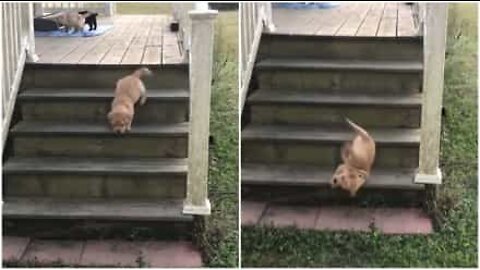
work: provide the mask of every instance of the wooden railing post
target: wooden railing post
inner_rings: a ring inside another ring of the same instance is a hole
[[[444,71],[447,25],[447,4],[443,3],[426,3],[424,27],[424,63],[423,86],[422,109],[419,166],[418,172],[415,178],[415,183],[436,184],[441,184],[442,180],[442,174],[439,166],[440,146],[441,124],[441,116],[444,82]]]
[[[43,16],[44,12],[43,6],[42,3],[33,3],[34,7],[34,16],[37,17]]]
[[[262,5],[263,5],[264,15],[264,20],[265,28],[266,32],[274,32],[275,30],[275,28],[273,20],[273,16],[272,3],[270,2],[259,3]]]
[[[105,11],[105,16],[111,16],[115,15],[116,11],[116,4],[113,2],[106,2],[104,5],[105,10],[104,13]]]
[[[214,27],[214,20],[218,13],[216,10],[208,10],[208,8],[199,10],[190,11],[189,15],[191,22],[189,68],[190,76],[190,122],[188,148],[188,164],[187,193],[183,210],[184,214],[205,215],[209,215],[211,207],[208,197],[208,169],[209,159],[208,159],[210,104],[212,73],[213,59]]]
[[[36,53],[35,45],[34,24],[34,4],[31,2],[25,5],[28,5],[27,10],[28,8],[28,20],[27,24],[28,24],[27,53],[27,61],[30,62],[36,62],[40,59],[39,58]]]

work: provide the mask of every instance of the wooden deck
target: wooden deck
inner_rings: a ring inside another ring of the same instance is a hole
[[[37,53],[40,58],[39,63],[64,63],[87,64],[161,64],[178,63],[182,61],[176,33],[170,32],[169,27],[170,17],[163,15],[118,15],[110,18],[102,18],[98,24],[113,24],[114,27],[104,34],[96,37],[65,37],[61,38],[43,37],[38,37],[35,39]]]
[[[418,34],[415,28],[412,13],[411,6],[401,3],[395,3],[391,2],[385,3],[378,2],[366,3],[342,3],[335,8],[310,10],[273,8],[273,20],[276,27],[276,32],[284,34],[294,34],[332,36],[414,36]]]

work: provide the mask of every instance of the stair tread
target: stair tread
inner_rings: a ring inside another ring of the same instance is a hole
[[[151,158],[69,158],[62,157],[60,158],[55,157],[12,157],[5,162],[3,167],[4,173],[11,174],[34,174],[65,173],[86,174],[133,175],[144,174],[155,175],[162,174],[176,174],[183,175],[187,173],[188,168],[187,163],[187,159]]]
[[[256,64],[256,68],[263,69],[293,69],[291,68],[300,69],[331,69],[354,70],[392,71],[419,72],[423,71],[423,65],[421,61],[411,61],[363,60],[327,59],[281,58],[267,58],[262,60],[261,60]]]
[[[39,89],[35,88],[27,89],[18,94],[18,98],[23,101],[28,100],[40,100],[63,99],[75,99],[98,100],[108,100],[114,98],[114,87],[110,89],[56,89],[43,88]],[[148,99],[175,100],[188,100],[189,96],[189,91],[186,89],[147,89],[147,95]]]
[[[354,133],[352,129],[345,125],[345,127],[330,127],[302,126],[272,125],[247,125],[242,131],[242,140],[268,140],[291,141],[326,142],[327,143],[341,143],[352,139]],[[391,144],[414,145],[418,145],[420,141],[420,128],[370,128],[366,130],[375,140],[377,144]]]
[[[22,121],[15,125],[11,130],[11,135],[45,135],[49,134],[62,135],[97,135],[120,136],[152,135],[159,136],[163,135],[172,136],[183,136],[188,134],[189,130],[189,126],[188,122],[178,123],[163,123],[159,124],[133,123],[131,131],[122,135],[118,135],[112,132],[111,128],[105,119],[105,123],[87,123],[81,122],[77,123],[65,122],[27,121]]]
[[[344,36],[322,35],[314,35],[304,34],[294,33],[296,34],[289,33],[272,32],[268,33],[262,33],[262,37],[270,39],[276,39],[280,40],[282,39],[290,41],[291,40],[325,40],[329,40],[333,41],[338,40],[357,41],[394,41],[398,42],[407,41],[415,41],[421,45],[421,41],[423,40],[423,36],[361,36],[350,36],[352,35]]]
[[[109,199],[59,199],[37,198],[29,198],[7,197],[3,207],[3,216],[11,218],[45,218],[74,219],[86,219],[129,220],[143,220],[193,222],[193,215],[182,215],[183,204],[182,200],[142,201],[143,200]]]
[[[354,93],[324,92],[278,90],[264,89],[259,89],[249,96],[248,103],[253,104],[267,104],[271,103],[292,104],[327,104],[362,105],[377,105],[400,106],[412,106],[417,107],[422,105],[422,93],[389,94],[376,94]]]
[[[260,164],[248,163],[242,165],[242,183],[252,185],[280,185],[328,187],[329,183],[335,168],[323,168],[316,166],[297,165],[273,164]],[[364,188],[379,189],[379,188],[398,189],[423,189],[425,185],[413,183],[415,173],[415,169],[373,169],[371,175],[365,184]]]

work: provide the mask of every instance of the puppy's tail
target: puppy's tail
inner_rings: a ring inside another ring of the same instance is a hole
[[[132,75],[139,78],[143,78],[142,77],[151,75],[153,73],[148,69],[149,68],[143,67],[141,68],[140,68],[134,71]]]
[[[361,137],[368,138],[370,139],[371,137],[368,132],[361,127],[350,120],[351,119],[345,118],[346,122],[354,129],[356,133],[360,135]]]

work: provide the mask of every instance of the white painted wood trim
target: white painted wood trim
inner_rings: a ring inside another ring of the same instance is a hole
[[[27,46],[26,48],[27,52],[27,56],[26,60],[29,62],[36,62],[40,59],[36,53],[35,39],[34,30],[34,4],[29,2],[28,7],[28,33]]]
[[[439,167],[438,169],[437,167],[436,174],[422,174],[418,173],[416,174],[414,179],[414,183],[425,184],[441,184],[442,182],[442,173]]]
[[[263,15],[265,27],[265,31],[268,32],[274,32],[276,28],[273,21],[273,12],[272,3],[270,2],[265,2],[263,3],[262,3],[264,8],[263,9],[264,15]]]
[[[189,12],[189,16],[191,20],[191,41],[189,70],[190,74],[190,120],[188,150],[188,165],[187,188],[187,194],[184,204],[183,213],[187,214],[202,215],[209,215],[211,211],[210,204],[208,198],[208,176],[209,154],[209,134],[212,71],[213,63],[214,27],[214,21],[219,12],[213,10],[199,11],[194,10]]]
[[[424,33],[424,63],[423,84],[421,130],[418,174],[415,178],[415,183],[424,183],[424,181],[437,184],[441,184],[442,179],[439,170],[440,143],[441,135],[441,113],[443,97],[445,53],[446,45],[448,4],[444,3],[427,3],[425,12]]]
[[[107,2],[103,5],[105,5],[105,12],[104,10],[105,16],[114,16],[116,12],[116,3],[114,2]]]
[[[250,52],[248,55],[248,59],[244,70],[241,75],[241,80],[242,80],[240,92],[240,101],[239,114],[242,114],[248,91],[249,85],[256,59],[259,45],[260,43],[263,27],[262,23],[257,23],[254,33],[254,36]]]
[[[27,41],[26,39],[21,43],[26,44],[22,48],[17,64],[17,68],[10,87],[9,92],[8,100],[2,102],[8,102],[6,112],[3,116],[2,127],[2,155],[3,151],[5,145],[8,133],[10,124],[12,117],[16,101],[16,98],[19,90],[24,68],[26,60],[27,51],[26,48]]]

